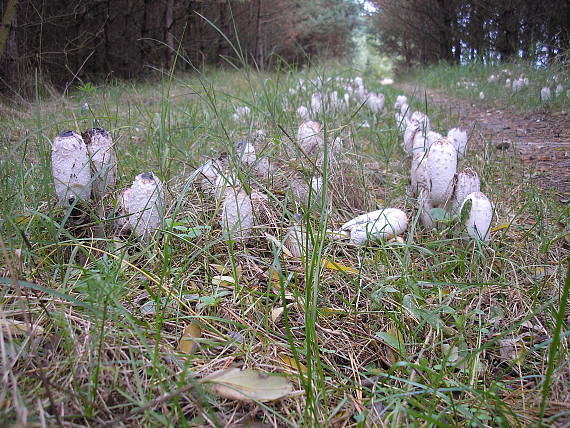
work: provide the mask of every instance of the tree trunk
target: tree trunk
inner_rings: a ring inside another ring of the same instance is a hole
[[[0,25],[0,57],[2,57],[6,52],[7,43],[13,28],[13,24],[15,20],[17,10],[18,0],[8,0],[2,21]]]
[[[261,13],[262,1],[258,0],[257,3],[256,31],[255,60],[259,69],[264,69],[264,63],[263,40],[263,35],[261,32]]]
[[[174,36],[172,32],[173,28],[173,18],[174,0],[167,0],[166,4],[165,17],[165,39],[167,47],[166,48],[166,62],[169,69],[173,66],[174,63],[175,53]]]

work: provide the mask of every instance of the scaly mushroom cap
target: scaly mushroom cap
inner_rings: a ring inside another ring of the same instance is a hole
[[[130,188],[126,189],[118,200],[121,218],[117,219],[117,224],[124,230],[128,230],[133,232],[139,237],[143,239],[147,239],[151,237],[155,230],[161,226],[164,215],[164,199],[165,197],[162,183],[152,172],[148,172],[137,175]]]
[[[487,197],[481,192],[475,192],[468,195],[463,202],[460,212],[463,214],[463,210],[467,203],[471,203],[471,207],[466,222],[467,231],[471,237],[485,241],[489,241],[491,238],[490,229],[493,216],[493,208],[491,203]]]
[[[441,134],[434,131],[430,131],[426,134],[427,146],[426,150],[428,150],[431,145],[443,137]]]
[[[430,131],[430,122],[428,116],[422,113],[423,112],[415,111],[411,116],[410,121],[413,122],[417,122],[420,126],[420,130],[424,133],[426,133]]]
[[[421,132],[417,132],[414,137],[413,142],[413,146],[412,150],[413,154],[417,152],[425,152],[429,150],[430,145],[426,136],[424,136]]]
[[[447,139],[452,143],[456,150],[460,160],[463,156],[464,157],[467,149],[467,145],[468,139],[467,133],[459,128],[453,128],[448,131]]]
[[[397,110],[401,110],[402,106],[408,104],[408,100],[406,96],[404,95],[400,95],[398,96],[397,97],[394,105],[394,109]]]
[[[218,177],[227,175],[227,165],[228,163],[227,154],[223,154],[217,159],[209,159],[200,167],[196,170],[199,174],[197,178],[201,188],[205,192],[211,194],[219,194],[220,190],[217,187],[220,181]]]
[[[60,204],[65,205],[72,204],[76,199],[89,200],[91,195],[91,182],[92,178],[87,147],[81,136],[73,131],[64,131],[53,141],[51,150],[52,170],[56,193]]]
[[[235,150],[239,160],[244,164],[250,166],[254,164],[257,158],[256,153],[255,147],[251,143],[246,140],[241,140],[234,143]]]
[[[308,108],[304,106],[301,106],[297,108],[297,115],[300,116],[301,119],[306,120],[309,118],[309,112]]]
[[[221,214],[222,220],[222,225],[225,235],[232,240],[244,240],[250,237],[255,224],[252,203],[250,196],[241,188],[227,187],[225,190]]]
[[[101,199],[114,190],[117,172],[117,162],[112,139],[110,135],[105,129],[99,127],[89,129],[82,134],[87,147],[91,162],[92,174],[94,178],[93,183],[93,193],[96,199]]]
[[[456,172],[457,164],[457,153],[454,147],[446,138],[442,138],[434,143],[429,150],[427,158],[427,171],[430,182],[430,200],[433,206],[442,206],[448,202],[452,196],[453,186],[453,180]]]
[[[555,93],[557,97],[561,95],[564,89],[564,88],[562,84],[558,84],[555,89]]]
[[[323,128],[322,124],[318,122],[308,120],[301,123],[298,130],[297,137],[298,142],[305,153],[308,155],[312,154],[322,149],[324,143]]]
[[[427,171],[427,152],[417,151],[413,153],[413,156],[411,166],[411,179],[412,193],[415,195],[419,195],[421,189],[425,189],[429,191],[429,179]]]
[[[471,168],[467,167],[463,169],[463,171],[457,174],[452,202],[454,212],[458,212],[465,199],[469,194],[480,191],[480,180],[476,171]]]
[[[421,134],[420,129],[420,125],[418,122],[414,122],[410,121],[407,126],[404,132],[403,141],[403,147],[404,151],[408,154],[412,152],[414,144],[414,140],[417,133]]]
[[[250,116],[251,112],[250,108],[246,106],[238,106],[235,111],[236,112],[232,115],[232,119],[237,122],[248,119],[248,116]]]
[[[381,113],[385,106],[385,96],[382,94],[378,94],[371,92],[366,102],[367,107],[371,110],[372,113],[376,114]]]
[[[311,108],[314,114],[315,112],[315,114],[321,111],[321,95],[317,93],[314,93],[311,97]]]
[[[369,238],[374,239],[384,239],[395,236],[398,236],[405,232],[408,224],[408,220],[406,214],[401,210],[394,208],[386,208],[361,215],[349,221],[342,225],[340,231],[350,233],[350,241],[356,245],[363,245]]]
[[[551,91],[549,87],[543,87],[541,90],[541,100],[544,102],[549,101],[551,97]]]

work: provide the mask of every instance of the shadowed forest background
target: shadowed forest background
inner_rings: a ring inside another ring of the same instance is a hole
[[[261,69],[273,69],[284,64],[303,65],[315,58],[350,59],[356,52],[355,33],[367,34],[369,46],[392,58],[400,68],[408,69],[414,66],[446,61],[450,63],[478,59],[483,61],[508,60],[518,57],[550,62],[569,45],[570,1],[542,0],[467,1],[463,0],[375,0],[366,2],[355,0],[274,0],[270,1],[254,0],[200,1],[184,0],[85,0],[79,1],[1,0],[2,20],[0,32],[0,84],[3,92],[29,93],[37,77],[58,87],[67,88],[84,80],[98,80],[112,78],[139,78],[161,69],[171,68],[178,52],[182,59],[177,61],[176,68],[182,71],[247,62]]]

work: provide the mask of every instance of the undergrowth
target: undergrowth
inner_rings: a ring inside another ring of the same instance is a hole
[[[299,121],[294,109],[310,103],[311,93],[291,91],[301,78],[355,77],[355,70],[339,68],[275,74],[237,71],[213,71],[199,76],[167,75],[159,85],[119,83],[85,89],[63,98],[38,98],[31,108],[13,109],[0,120],[2,173],[0,181],[2,254],[0,355],[1,359],[0,424],[107,426],[360,426],[368,425],[503,426],[561,423],[568,420],[570,373],[568,316],[560,303],[567,260],[569,209],[526,180],[515,153],[496,151],[482,135],[470,134],[470,149],[464,164],[473,166],[482,178],[482,189],[497,207],[492,240],[488,245],[472,241],[455,221],[430,232],[420,226],[414,200],[408,195],[409,162],[404,155],[392,113],[374,117],[366,108],[354,103],[349,110],[320,115],[328,142],[338,135],[345,140],[339,167],[326,173],[324,199],[304,207],[270,181],[241,177],[250,186],[263,189],[269,197],[263,226],[248,245],[225,241],[219,223],[219,205],[196,187],[194,170],[209,156],[232,151],[232,142],[262,128],[267,135],[257,152],[300,171],[312,168],[292,147]],[[68,210],[56,206],[50,167],[50,143],[62,129],[82,130],[97,123],[112,133],[119,161],[119,190],[128,187],[137,173],[153,170],[167,186],[170,197],[165,229],[149,244],[114,236],[111,221],[104,221],[106,238],[94,238],[90,228],[74,227]],[[294,383],[295,391],[283,400],[265,403],[235,401],[218,397],[198,381],[206,375],[230,365],[283,374]],[[411,222],[403,241],[393,240],[357,247],[328,240],[326,232],[358,214],[390,205],[405,210]],[[313,249],[303,261],[287,257],[275,243],[283,240],[297,213],[304,216],[312,230]],[[431,110],[428,100],[413,100],[414,107],[428,111],[437,131],[456,126],[455,119],[444,111]],[[425,74],[436,85],[465,78],[450,67]],[[189,354],[177,349],[181,335],[187,325],[195,325],[195,346]],[[251,107],[251,120],[236,122],[230,117],[238,104]],[[367,80],[368,88],[385,93],[389,109],[398,93]],[[467,68],[468,77],[483,79],[489,73]],[[339,86],[329,80],[326,92]]]

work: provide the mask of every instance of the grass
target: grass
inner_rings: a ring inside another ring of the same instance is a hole
[[[512,109],[516,111],[534,111],[555,112],[568,109],[570,105],[570,98],[567,93],[570,88],[570,76],[566,65],[557,63],[547,67],[540,67],[527,62],[520,61],[511,63],[497,64],[481,64],[476,62],[460,66],[442,63],[438,65],[419,70],[412,78],[431,88],[444,89],[451,95],[486,105]],[[515,92],[506,85],[506,79],[515,80],[522,76],[528,78],[529,85]],[[551,98],[547,101],[541,101],[541,91],[542,87],[549,87],[551,91]],[[557,97],[556,90],[558,84],[562,84],[563,90]],[[484,92],[484,100],[480,99],[480,92]]]
[[[471,148],[465,161],[480,173],[483,190],[497,206],[496,230],[489,246],[472,241],[455,221],[431,232],[420,226],[414,201],[408,194],[409,162],[404,156],[392,114],[376,118],[360,106],[320,117],[329,142],[338,134],[345,140],[342,155],[331,171],[324,170],[326,196],[307,207],[296,202],[278,177],[264,182],[244,171],[241,181],[268,194],[269,202],[262,206],[263,224],[248,245],[225,241],[219,222],[220,205],[196,187],[194,171],[206,158],[232,149],[231,142],[264,128],[268,136],[257,150],[282,164],[306,172],[313,168],[291,143],[300,122],[294,111],[299,104],[310,105],[310,92],[289,93],[300,77],[355,76],[355,70],[340,67],[279,74],[213,70],[201,75],[165,76],[161,83],[117,83],[85,88],[61,99],[38,96],[32,106],[3,107],[0,194],[2,253],[0,355],[2,359],[0,425],[219,426],[260,423],[270,426],[343,426],[386,425],[483,426],[556,425],[568,420],[569,387],[568,316],[560,299],[570,285],[564,282],[567,261],[569,208],[526,180],[515,153],[496,151],[481,135],[471,135]],[[106,238],[94,238],[91,228],[71,223],[68,210],[57,207],[50,171],[50,142],[62,129],[86,129],[97,122],[114,136],[119,162],[119,190],[129,185],[136,174],[152,169],[166,185],[169,195],[168,221],[157,239],[146,244],[113,236],[112,221],[103,221]],[[224,399],[203,386],[198,379],[230,365],[285,375],[295,386],[293,393],[277,402],[260,403]],[[357,214],[386,206],[400,207],[411,221],[403,242],[389,241],[358,248],[328,240],[326,232]],[[306,218],[313,248],[303,260],[289,258],[265,234],[284,240],[297,212]],[[176,351],[183,330],[194,323],[198,344],[190,354]],[[456,125],[454,116],[427,107],[435,129],[442,131]],[[230,118],[237,104],[251,107],[253,120],[236,123]],[[398,94],[390,87],[378,87],[371,78],[366,85],[385,94],[390,107]],[[234,279],[225,283],[213,280],[222,273]],[[331,269],[326,260],[351,268]],[[412,100],[416,109],[425,107],[424,100]]]

